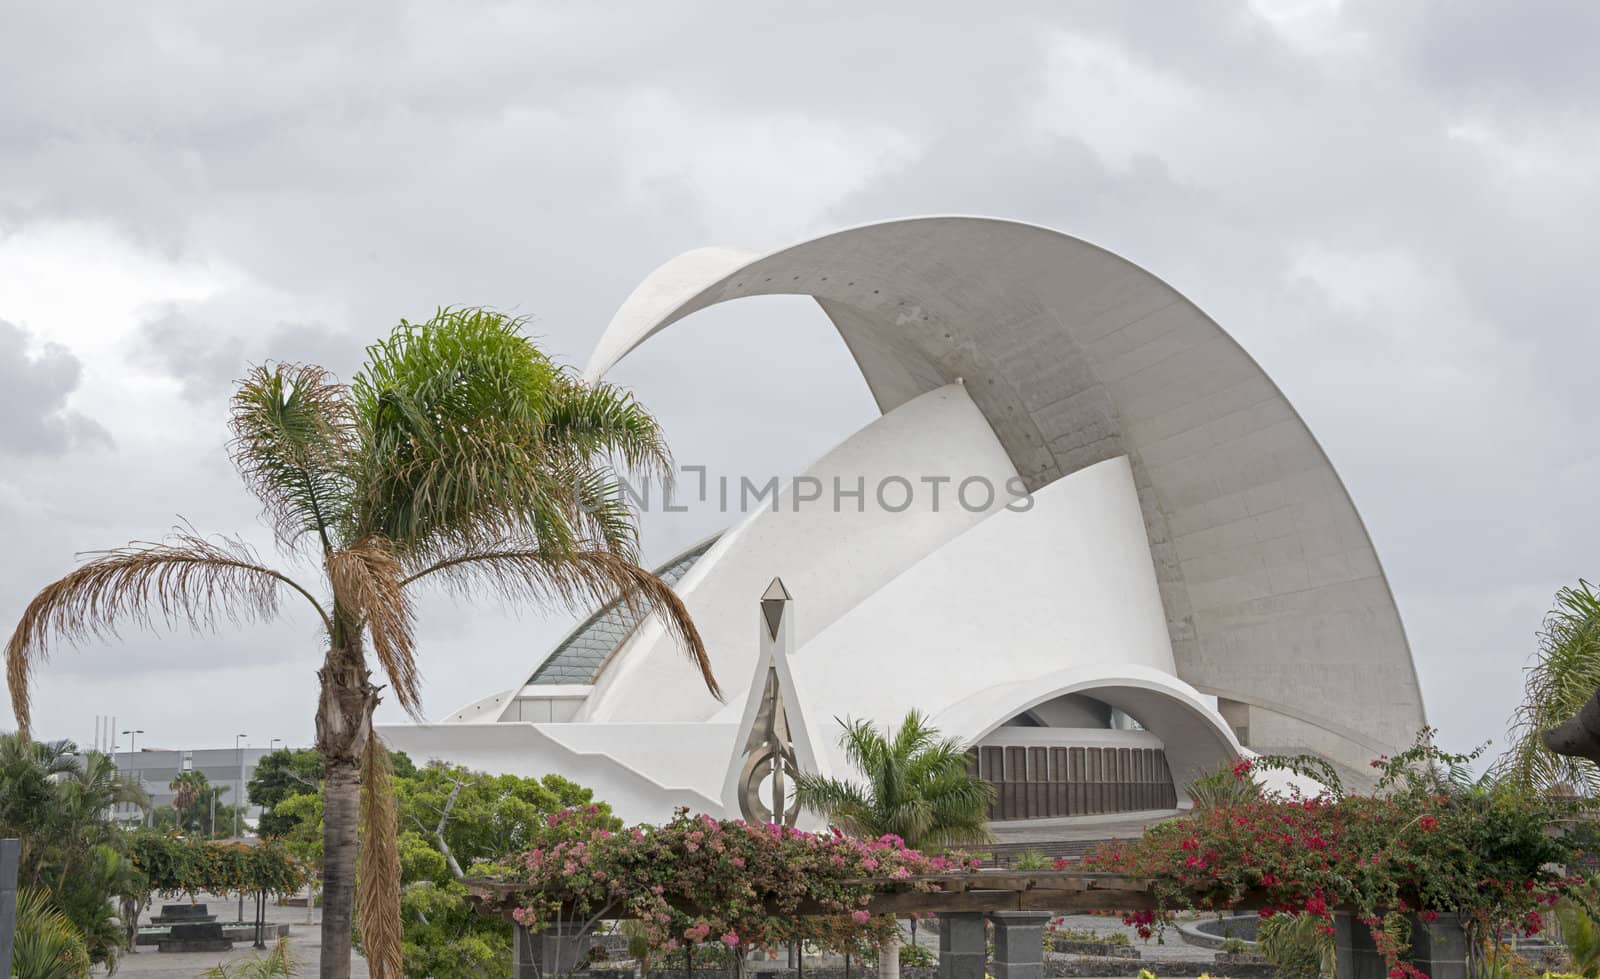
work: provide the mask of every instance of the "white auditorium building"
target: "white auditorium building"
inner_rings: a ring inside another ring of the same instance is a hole
[[[660,266],[626,300],[597,345],[585,373],[595,380],[646,340],[705,307],[754,295],[809,295],[845,341],[883,414],[799,473],[827,490],[817,505],[794,506],[795,487],[657,569],[682,595],[702,634],[727,701],[716,701],[660,623],[618,605],[598,610],[514,683],[433,724],[382,726],[381,736],[414,757],[527,775],[556,772],[591,787],[627,820],[665,820],[676,807],[737,817],[739,773],[761,711],[770,654],[797,765],[846,776],[835,717],[896,723],[913,708],[974,748],[979,774],[996,784],[995,821],[1089,819],[1183,807],[1187,782],[1245,752],[1316,752],[1349,773],[1408,745],[1425,721],[1419,686],[1400,618],[1372,542],[1336,471],[1281,390],[1216,322],[1150,272],[1110,252],[1053,230],[1000,219],[940,217],[891,221],[837,232],[763,256],[727,248],[695,249]],[[757,603],[774,577],[795,597],[768,642]],[[834,483],[867,492],[831,506]],[[921,489],[947,477],[938,505]]]

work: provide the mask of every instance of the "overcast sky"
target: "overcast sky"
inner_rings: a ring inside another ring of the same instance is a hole
[[[249,361],[316,360],[348,378],[368,341],[443,304],[494,305],[529,315],[548,350],[580,366],[615,307],[655,265],[706,243],[768,248],[862,221],[928,213],[988,214],[1048,225],[1111,248],[1165,278],[1214,316],[1274,377],[1323,443],[1366,519],[1408,628],[1430,716],[1456,748],[1502,735],[1538,625],[1556,587],[1596,574],[1598,460],[1590,433],[1600,241],[1600,5],[1540,0],[950,3],[507,3],[41,4],[0,0],[0,619],[12,623],[33,592],[88,550],[158,536],[181,517],[204,531],[241,531],[265,548],[270,541],[224,454],[226,395]],[[680,460],[734,473],[791,473],[876,415],[863,383],[823,316],[805,301],[765,299],[712,309],[643,348],[613,373],[662,417]],[[309,619],[196,638],[125,633],[124,643],[59,650],[37,683],[36,732],[88,742],[100,713],[146,731],[140,744],[187,747],[310,741],[320,645]],[[520,680],[572,618],[438,600],[420,615],[426,708],[435,717]],[[646,515],[647,558],[658,561],[718,527],[715,513]]]

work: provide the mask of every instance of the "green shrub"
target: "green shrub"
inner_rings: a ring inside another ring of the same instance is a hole
[[[202,973],[202,979],[295,979],[299,974],[298,965],[290,953],[287,938],[280,937],[267,955],[233,963],[222,963]]]
[[[88,979],[90,956],[83,937],[67,916],[50,905],[48,893],[23,888],[17,894],[16,917],[13,956],[13,974],[16,979]]]
[[[1049,870],[1054,868],[1054,861],[1038,850],[1029,850],[1017,855],[1011,862],[1011,869],[1028,871]]]
[[[1046,946],[1052,943],[1084,943],[1120,946],[1131,946],[1131,939],[1124,931],[1103,932],[1085,928],[1057,928],[1045,931]]]
[[[1325,972],[1331,974],[1333,970],[1334,938],[1318,927],[1324,923],[1321,918],[1307,914],[1277,914],[1261,921],[1258,928],[1258,948],[1268,962],[1276,966],[1282,979],[1314,979]]]
[[[1585,910],[1575,903],[1568,903],[1556,908],[1560,934],[1569,956],[1571,972],[1582,979],[1600,979],[1600,926]]]

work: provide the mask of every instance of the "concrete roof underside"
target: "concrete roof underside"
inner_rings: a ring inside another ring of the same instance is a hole
[[[1420,690],[1400,618],[1373,546],[1347,491],[1314,437],[1277,387],[1245,351],[1200,309],[1151,273],[1103,249],[1052,230],[993,218],[936,217],[893,221],[837,232],[762,257],[729,248],[699,249],[668,262],[644,281],[619,311],[595,350],[586,374],[595,379],[654,333],[702,308],[749,295],[797,294],[813,297],[840,332],[883,412],[959,378],[1031,489],[1124,453],[1131,461],[1179,675],[1198,690],[1269,712],[1275,729],[1303,722],[1360,750],[1389,751],[1408,743],[1425,721]]]

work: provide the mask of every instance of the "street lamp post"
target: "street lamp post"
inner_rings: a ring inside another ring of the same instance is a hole
[[[125,730],[120,733],[130,736],[130,756],[137,756],[137,736],[146,733],[141,729]],[[141,788],[143,788],[142,769],[136,769],[132,774]],[[145,822],[148,823],[149,817],[149,811],[146,807],[145,814]]]
[[[274,746],[278,744],[283,743],[283,739],[279,738],[273,738],[269,740],[269,750],[275,750]]]
[[[240,810],[244,793],[244,775],[245,769],[241,743],[246,734],[237,734],[236,739],[236,755],[238,760],[239,774],[237,786],[233,835],[236,840],[240,835]]]
[[[242,753],[241,740],[248,736],[243,733],[236,735],[236,753],[238,758],[239,770],[238,786],[235,806],[234,829],[234,838],[238,839],[240,835],[239,823],[244,793],[244,758]],[[244,891],[241,886],[239,895],[238,922],[243,923],[244,897]]]

